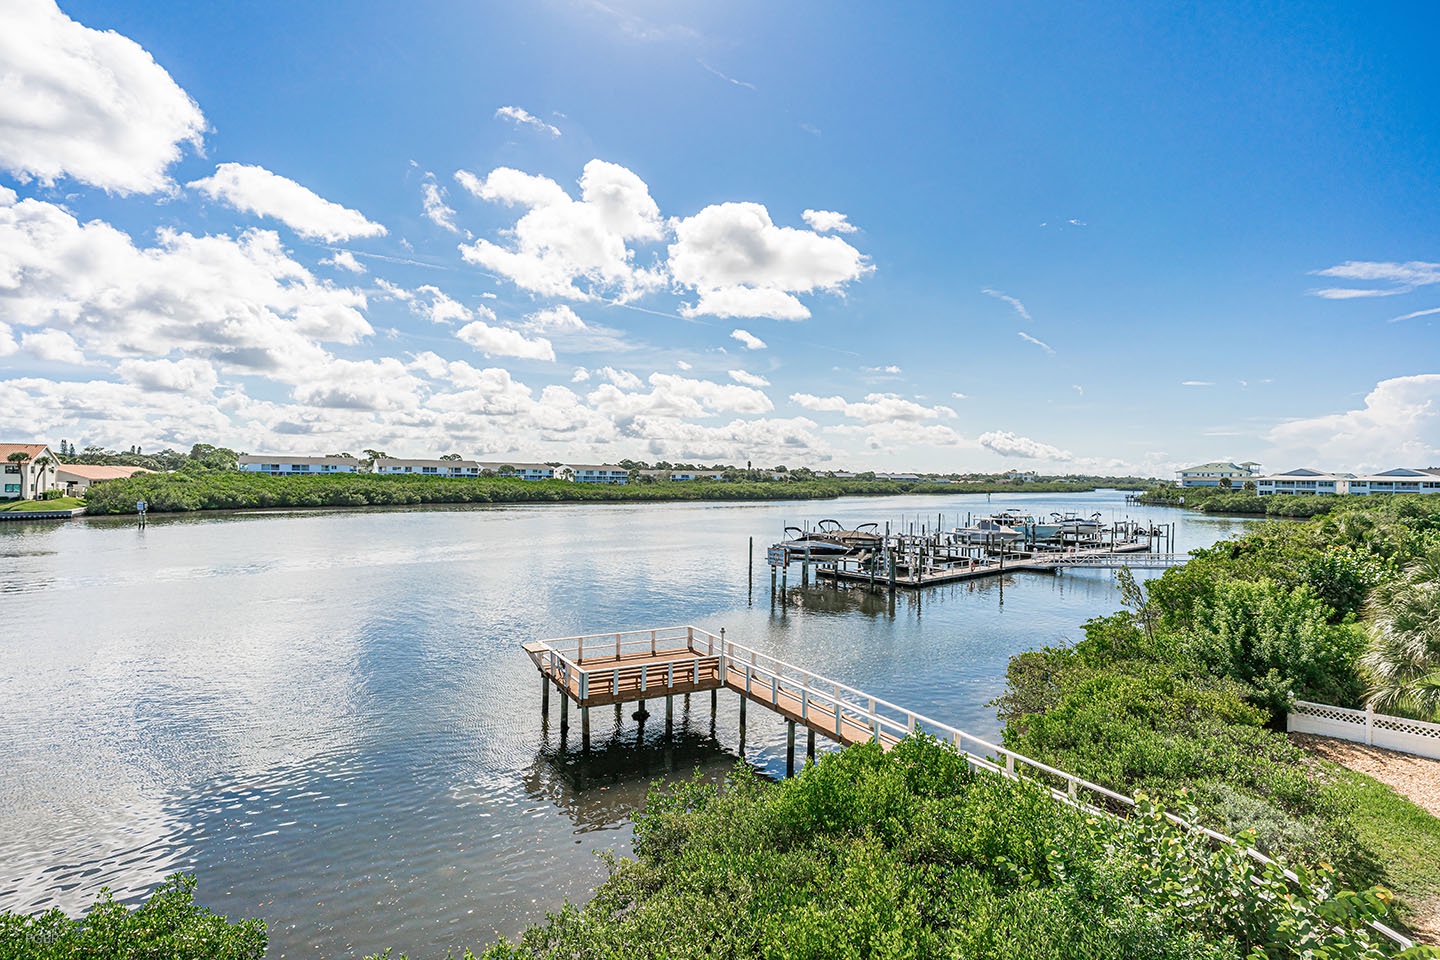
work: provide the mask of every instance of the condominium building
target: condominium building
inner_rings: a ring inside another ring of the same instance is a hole
[[[1252,479],[1259,464],[1249,461],[1238,464],[1230,462],[1210,462],[1178,471],[1180,487],[1212,487],[1223,486],[1223,480],[1228,479],[1234,487],[1239,487],[1247,480]]]
[[[263,473],[275,476],[288,475],[321,475],[360,472],[360,461],[352,457],[308,457],[268,454],[264,455],[243,455],[238,458],[238,469],[242,472]]]

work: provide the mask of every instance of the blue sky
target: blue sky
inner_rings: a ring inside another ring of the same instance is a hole
[[[67,3],[9,0],[0,7],[0,391],[6,439],[156,448],[211,441],[254,452],[325,453],[373,447],[412,457],[452,452],[485,459],[722,461],[852,468],[1168,473],[1216,457],[1351,470],[1440,463],[1440,127],[1433,107],[1440,69],[1426,45],[1440,18],[1428,5],[1163,5],[726,3],[312,4]]]

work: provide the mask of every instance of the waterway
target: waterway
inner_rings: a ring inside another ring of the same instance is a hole
[[[1090,494],[870,498],[755,504],[592,504],[158,516],[141,530],[130,517],[0,526],[0,910],[83,909],[103,885],[130,900],[174,870],[198,874],[200,901],[231,917],[262,917],[270,926],[270,957],[351,958],[393,947],[416,959],[481,947],[570,900],[583,900],[606,871],[596,851],[629,849],[629,816],[653,779],[722,775],[737,762],[737,702],[725,694],[713,719],[707,695],[681,710],[672,742],[651,726],[638,746],[635,720],[600,710],[590,759],[559,750],[556,718],[541,720],[539,677],[518,646],[525,639],[692,623],[984,736],[999,732],[990,701],[1002,691],[1007,657],[1028,648],[1077,640],[1083,620],[1119,608],[1110,571],[1070,571],[1059,577],[1026,573],[887,597],[860,588],[791,590],[784,604],[771,595],[764,550],[792,522],[955,522],[969,512],[1062,510],[1175,524],[1179,551],[1239,534],[1246,522],[1129,505],[1114,490]],[[746,760],[777,776],[784,771],[784,726],[761,710],[749,710]],[[755,541],[753,592],[748,574],[749,538]]]

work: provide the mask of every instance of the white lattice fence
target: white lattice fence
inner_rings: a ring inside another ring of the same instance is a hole
[[[1375,713],[1369,710],[1358,710],[1304,701],[1294,701],[1288,714],[1288,731],[1299,733],[1308,733],[1363,743],[1440,760],[1440,724],[1406,719]]]

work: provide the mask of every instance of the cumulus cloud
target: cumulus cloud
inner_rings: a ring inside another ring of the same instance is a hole
[[[1266,462],[1289,462],[1322,468],[1354,471],[1384,469],[1399,466],[1421,467],[1440,463],[1440,374],[1422,374],[1381,380],[1365,398],[1363,408],[1282,423],[1271,429],[1266,437],[1276,449],[1265,456]]]
[[[745,330],[736,328],[730,335],[731,338],[736,340],[742,344],[747,350],[760,350],[768,348],[766,342]]]
[[[522,108],[514,106],[501,106],[495,113],[495,118],[508,120],[521,127],[528,127],[545,133],[552,137],[557,138],[561,136],[561,131],[556,127],[536,117]]]
[[[323,198],[304,186],[259,166],[236,163],[219,164],[214,175],[190,182],[186,185],[241,212],[280,220],[302,237],[333,242],[360,237],[386,236],[386,228],[369,220],[359,212]]]
[[[767,379],[761,376],[742,370],[734,369],[728,371],[729,376],[738,383],[752,387],[763,388],[771,385]]]
[[[427,219],[451,232],[458,233],[459,229],[455,223],[456,210],[447,205],[445,191],[434,179],[433,174],[427,173],[421,185],[423,212]]]
[[[60,330],[43,330],[38,332],[23,334],[20,343],[21,349],[44,361],[79,365],[85,363],[84,353],[69,334]]]
[[[482,319],[495,320],[494,312],[482,305],[476,307],[473,311],[457,301],[433,285],[423,285],[415,291],[416,297],[412,303],[412,311],[438,324],[464,323],[471,320],[478,314]]]
[[[980,435],[977,439],[980,445],[1004,457],[1058,461],[1065,461],[1073,458],[1071,453],[1051,445],[1007,431],[992,431]]]
[[[1023,303],[1019,299],[990,288],[984,288],[982,293],[1000,300],[1010,305],[1017,315],[1024,321],[1028,323],[1033,321],[1031,315]]]
[[[1411,292],[1418,287],[1440,283],[1440,263],[1418,261],[1398,262],[1348,261],[1341,264],[1320,270],[1312,271],[1313,275],[1365,283],[1377,283],[1383,286],[1323,288],[1311,291],[1312,295],[1328,299],[1348,299],[1390,296]]]
[[[354,344],[374,332],[365,317],[366,297],[358,291],[321,283],[288,255],[274,232],[250,229],[237,238],[222,236],[198,237],[168,229],[159,232],[157,246],[139,249],[127,234],[100,220],[84,224],[58,205],[28,199],[0,206],[0,313],[13,328],[65,331],[89,356],[157,358],[177,354],[208,360],[227,370],[257,373],[294,383],[326,355],[321,342]]]
[[[1054,355],[1056,351],[1050,345],[1022,331],[1016,334],[1023,340],[1039,347],[1046,353],[1050,355]]]
[[[527,325],[532,329],[543,332],[578,332],[590,329],[586,324],[570,306],[563,304],[557,306],[541,310],[527,316]]]
[[[34,178],[48,185],[65,176],[119,194],[164,191],[172,186],[166,172],[187,145],[199,150],[206,124],[200,108],[142,46],[114,32],[89,29],[66,16],[49,0],[6,3],[0,41],[0,166],[23,180]]]
[[[811,228],[818,233],[834,232],[845,233],[853,233],[859,229],[848,221],[847,215],[838,212],[807,209],[802,212],[802,217]]]
[[[540,295],[582,300],[608,293],[627,300],[662,283],[662,272],[636,267],[629,241],[657,241],[664,233],[657,206],[644,182],[627,168],[596,159],[586,164],[580,180],[581,198],[575,201],[555,181],[508,168],[497,168],[483,179],[462,170],[455,177],[467,191],[482,199],[528,208],[508,233],[511,243],[505,247],[482,238],[459,247],[465,260],[505,276],[521,288]]]
[[[178,360],[149,360],[131,359],[120,361],[117,366],[117,372],[122,379],[136,386],[147,390],[174,393],[212,394],[220,380],[214,366],[206,361],[193,358],[185,358]]]
[[[367,273],[367,268],[356,258],[352,252],[344,250],[338,250],[330,258],[326,258],[319,261],[323,264],[346,270],[353,273]]]
[[[460,328],[455,336],[487,355],[514,357],[524,359],[554,361],[556,356],[550,341],[544,337],[528,338],[518,331],[489,324],[480,320],[475,320]]]
[[[929,407],[890,393],[873,393],[866,395],[863,401],[848,401],[840,396],[823,397],[802,393],[795,393],[790,396],[790,400],[805,409],[817,412],[837,412],[847,417],[869,423],[896,421],[918,421],[952,417],[956,416],[954,409],[941,405]]]
[[[818,290],[836,292],[873,269],[860,252],[838,237],[774,224],[766,207],[760,204],[731,202],[706,207],[692,217],[671,222],[676,241],[668,247],[668,265],[674,281],[699,293],[698,303],[681,308],[682,315],[757,316],[779,319],[804,319],[811,314],[794,294]]]
[[[688,378],[670,374],[652,373],[648,379],[649,393],[635,391],[640,382],[621,381],[607,369],[612,381],[601,385],[587,398],[595,409],[626,422],[642,416],[664,418],[699,418],[718,413],[765,413],[773,409],[773,404],[763,392],[752,387]]]

